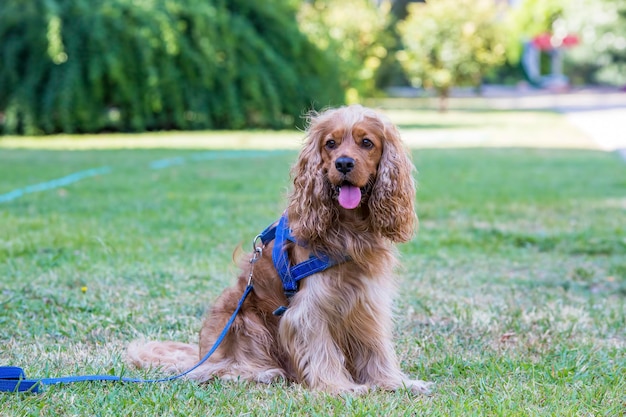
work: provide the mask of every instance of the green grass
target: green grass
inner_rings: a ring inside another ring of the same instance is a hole
[[[417,149],[413,156],[419,171],[418,212],[422,224],[416,239],[401,247],[403,263],[397,313],[397,349],[406,373],[437,383],[433,397],[413,397],[405,393],[374,392],[362,397],[316,395],[297,385],[285,383],[269,385],[216,382],[204,385],[181,381],[157,385],[125,385],[93,383],[49,387],[40,395],[0,394],[0,415],[383,415],[624,416],[626,404],[626,166],[616,155],[590,150],[507,148]],[[284,208],[289,169],[296,152],[225,154],[228,158],[193,159],[205,149],[43,150],[32,146],[28,149],[0,148],[0,194],[89,168],[111,166],[111,174],[86,179],[62,188],[30,194],[0,205],[0,363],[24,367],[30,378],[89,373],[159,376],[125,368],[123,350],[130,340],[143,337],[194,342],[206,307],[234,277],[233,249],[240,244],[247,249],[254,235],[275,219]],[[157,170],[149,168],[153,160],[183,156],[186,163]],[[466,123],[459,117],[449,123]]]

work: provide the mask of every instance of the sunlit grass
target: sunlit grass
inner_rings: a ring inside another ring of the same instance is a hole
[[[524,111],[520,112],[491,110],[453,110],[445,113],[429,110],[405,108],[383,107],[379,110],[388,115],[392,121],[398,125],[408,146],[420,148],[459,147],[525,147],[594,149],[597,145],[559,114],[547,111]],[[20,137],[10,136],[0,137],[0,148],[49,149],[73,149],[77,150],[100,149],[141,149],[158,148],[181,149],[292,149],[296,150],[300,148],[304,134],[298,130],[286,131],[247,131],[151,132],[139,134],[118,133],[97,135],[55,135],[43,137]]]
[[[257,132],[237,131],[227,131],[163,132],[152,132],[137,134],[114,133],[106,134],[64,135],[37,136],[33,137],[10,136],[0,137],[0,148],[46,149],[57,150],[121,149],[131,149],[136,148],[143,149],[158,148],[183,149],[299,149],[302,143],[302,132],[295,131],[261,131]]]

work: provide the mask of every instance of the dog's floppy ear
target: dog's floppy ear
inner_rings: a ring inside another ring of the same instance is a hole
[[[333,218],[336,214],[333,208],[329,183],[325,180],[326,176],[321,155],[321,144],[324,134],[325,122],[331,110],[321,114],[313,113],[309,114],[309,123],[305,145],[292,169],[291,174],[293,181],[293,189],[290,195],[287,211],[290,227],[294,236],[306,242],[312,242],[316,241],[327,232]]]
[[[415,211],[415,182],[413,178],[414,167],[407,151],[402,142],[397,128],[390,122],[385,121],[385,125],[382,157],[380,161],[376,180],[368,203],[370,211],[371,223],[380,233],[395,242],[407,242],[413,237],[417,224],[417,217]]]

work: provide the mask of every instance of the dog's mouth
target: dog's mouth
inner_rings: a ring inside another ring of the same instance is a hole
[[[350,210],[357,208],[361,203],[365,196],[369,195],[371,188],[371,182],[369,182],[363,187],[358,187],[347,181],[345,181],[334,187],[335,195],[340,206]]]

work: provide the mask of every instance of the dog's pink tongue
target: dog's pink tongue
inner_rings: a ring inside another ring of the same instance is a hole
[[[359,188],[354,186],[348,185],[344,185],[340,187],[339,192],[338,200],[340,205],[344,208],[348,209],[352,209],[356,208],[359,204],[361,200],[361,192]]]

